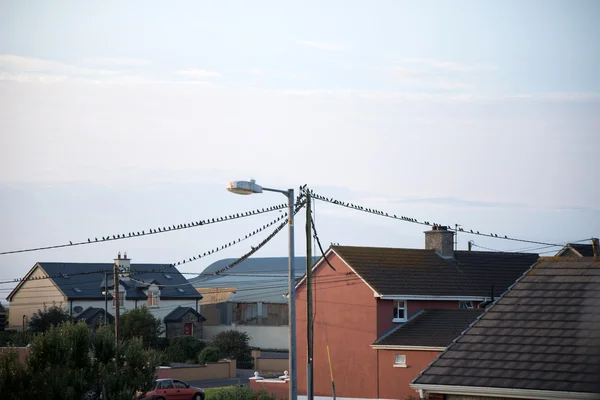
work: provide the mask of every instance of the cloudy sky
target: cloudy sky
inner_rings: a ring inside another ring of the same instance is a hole
[[[586,239],[600,234],[599,180],[600,84],[600,5],[596,0],[460,1],[253,1],[210,2],[198,1],[2,1],[0,10],[0,251],[50,245],[221,216],[285,202],[280,195],[236,196],[224,190],[228,180],[253,178],[265,186],[285,188],[307,184],[323,195],[413,218],[554,244]],[[172,262],[197,255],[255,230],[279,216],[274,214],[142,238],[56,250],[0,256],[0,279],[20,277],[37,261],[111,261],[118,251],[127,251],[134,262]],[[363,214],[320,202],[316,203],[316,221],[321,241],[355,245],[423,247],[423,226]],[[195,273],[220,258],[241,256],[266,234],[181,268]],[[508,250],[533,248],[527,244],[460,234],[459,248],[466,248],[468,239],[485,248]],[[287,237],[282,233],[256,255],[286,255]],[[303,217],[297,219],[297,253],[304,253]]]

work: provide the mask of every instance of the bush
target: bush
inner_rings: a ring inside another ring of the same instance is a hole
[[[44,310],[38,310],[38,312],[33,314],[29,323],[30,330],[35,333],[42,332],[46,332],[50,327],[59,325],[63,323],[72,321],[72,319],[67,311],[61,307],[57,306],[52,306],[50,307],[44,307]]]
[[[167,349],[167,357],[170,362],[176,362],[185,363],[186,361],[191,359],[196,360],[199,354],[205,346],[205,343],[191,336],[181,336],[170,339],[168,348]]]
[[[217,391],[208,391],[206,400],[278,400],[275,394],[269,394],[264,388],[259,391],[254,391],[246,386],[230,386]]]
[[[30,344],[34,336],[33,332],[27,331],[5,331],[0,333],[0,347],[25,347]]]
[[[250,338],[247,333],[234,330],[227,330],[216,335],[213,339],[212,345],[221,349],[220,358],[233,357],[236,359],[238,368],[252,368],[252,363],[251,350],[249,343]]]
[[[220,357],[220,349],[216,347],[212,346],[207,346],[209,347],[206,347],[199,353],[198,360],[200,364],[205,364],[208,362],[215,362],[219,361]]]
[[[144,307],[132,309],[127,311],[121,316],[120,325],[120,335],[122,339],[127,340],[137,338],[141,338],[145,346],[155,346],[159,336],[162,334],[163,330],[161,321],[150,312],[147,307],[143,306]]]

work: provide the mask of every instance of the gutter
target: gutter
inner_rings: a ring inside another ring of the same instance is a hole
[[[566,399],[577,400],[598,400],[598,393],[574,392],[556,391],[523,389],[488,387],[462,386],[439,385],[427,384],[419,384],[411,383],[410,387],[421,392],[439,394],[447,394],[469,396],[504,397],[523,399],[556,400],[562,400]]]
[[[440,301],[444,300],[449,301],[484,301],[489,298],[477,296],[443,296],[421,295],[404,295],[398,294],[396,295],[384,295],[376,296],[383,300],[433,300]]]
[[[419,351],[442,351],[446,350],[446,347],[422,346],[416,346],[394,345],[378,345],[375,344],[370,347],[377,350],[396,350]]]

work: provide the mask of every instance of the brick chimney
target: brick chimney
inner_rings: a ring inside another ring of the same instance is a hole
[[[436,250],[442,258],[454,258],[454,233],[448,230],[448,227],[444,226],[433,226],[431,231],[425,231],[425,248],[431,250]]]

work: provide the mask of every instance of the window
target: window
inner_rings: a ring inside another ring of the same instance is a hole
[[[119,294],[119,307],[123,307],[124,303],[124,292],[120,291]],[[113,307],[116,307],[116,300],[113,293]]]
[[[76,287],[72,289],[77,293],[82,293],[82,290],[79,288]]]
[[[393,310],[393,322],[403,322],[407,320],[407,305],[406,301],[397,301],[397,302]]]
[[[173,389],[173,385],[171,380],[165,380],[163,381],[158,381],[157,388],[158,389],[164,390],[165,389]]]
[[[147,301],[147,306],[150,307],[159,307],[159,292],[155,291],[148,291],[147,296],[148,294]]]
[[[394,367],[406,367],[406,356],[404,355],[397,354],[395,357],[395,362]]]
[[[462,301],[460,302],[459,303],[459,308],[464,309],[473,309],[473,302],[469,301]]]
[[[73,309],[74,312],[78,314],[82,312],[83,311],[83,307],[81,306],[75,306]]]
[[[175,388],[180,389],[187,388],[188,386],[183,382],[176,380],[173,381]]]
[[[164,277],[167,279],[171,280],[172,279],[171,275],[167,274],[164,274]]]
[[[178,292],[183,293],[186,291],[182,288],[177,288]]]

